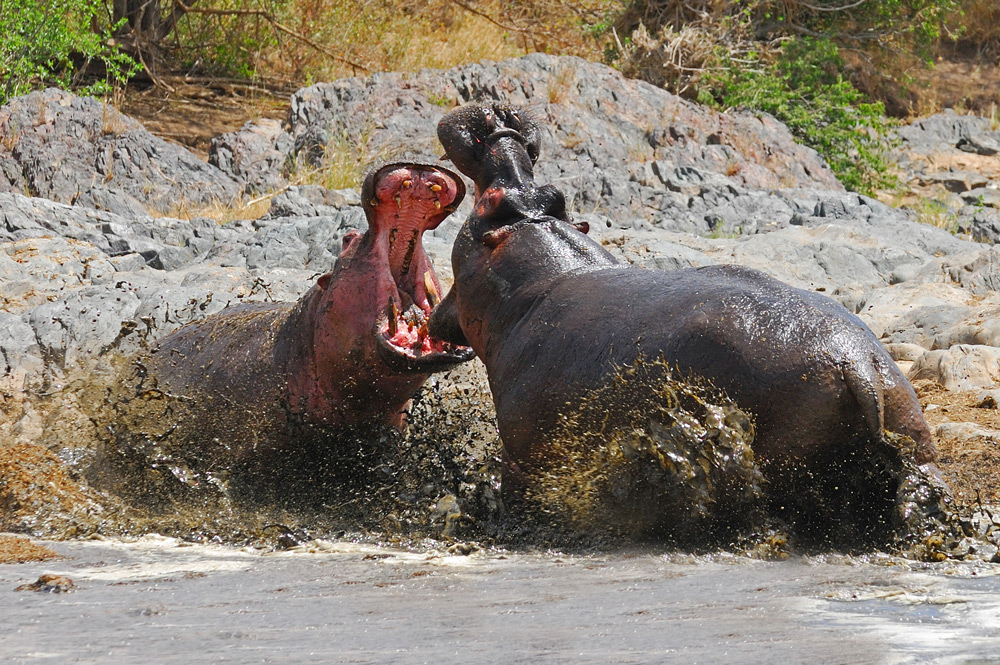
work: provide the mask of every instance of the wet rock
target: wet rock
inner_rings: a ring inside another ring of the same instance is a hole
[[[75,583],[69,578],[64,576],[52,574],[43,574],[33,583],[18,586],[14,591],[28,591],[52,593],[60,593],[72,591],[76,589]]]

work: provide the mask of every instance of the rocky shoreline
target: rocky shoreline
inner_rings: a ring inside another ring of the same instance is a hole
[[[993,244],[1000,235],[1000,132],[985,119],[945,112],[900,129],[897,162],[911,193],[900,208],[844,190],[816,152],[795,143],[785,127],[768,116],[715,113],[597,64],[574,58],[534,54],[520,59],[411,74],[382,74],[313,85],[294,94],[286,123],[262,120],[214,140],[208,164],[97,101],[54,90],[32,93],[0,109],[0,363],[0,447],[41,446],[76,468],[99,427],[86,407],[93,394],[80,376],[112,377],[117,362],[191,320],[212,314],[237,301],[297,299],[333,263],[346,233],[365,224],[357,189],[331,190],[303,183],[303,174],[339,149],[353,162],[401,159],[438,163],[441,152],[433,128],[447,109],[473,99],[495,99],[528,107],[546,131],[536,177],[565,191],[571,210],[613,252],[636,265],[659,270],[731,262],[752,266],[789,283],[835,297],[866,321],[917,385],[928,418],[937,429],[945,475],[966,502],[998,503],[1000,490],[995,473],[1000,439],[1000,253]],[[451,242],[470,208],[469,202],[423,241],[443,281],[448,281]],[[238,207],[249,199],[271,202],[266,215],[223,223],[191,211]],[[0,507],[14,505],[12,484],[0,477]],[[0,529],[32,530],[27,523],[0,513]]]

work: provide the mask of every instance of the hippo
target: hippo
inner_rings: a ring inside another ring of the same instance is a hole
[[[163,435],[145,436],[158,446],[153,458],[176,460],[183,457],[192,466],[192,448],[199,448],[198,466],[217,469],[229,463],[248,465],[267,475],[273,473],[279,457],[294,458],[299,463],[313,453],[293,454],[306,445],[304,433],[402,427],[410,397],[431,375],[475,358],[473,349],[434,338],[427,330],[428,316],[441,299],[442,287],[421,242],[422,233],[439,225],[458,205],[466,192],[461,177],[445,168],[411,163],[392,163],[373,169],[362,182],[362,203],[369,225],[365,233],[349,232],[332,271],[319,277],[297,303],[244,303],[185,326],[166,337],[141,363],[144,388],[175,398],[169,415],[161,414],[159,420],[178,419],[177,409],[184,409],[183,436],[164,453]]]
[[[453,246],[454,286],[431,316],[429,330],[438,338],[474,348],[487,370],[503,446],[503,490],[515,502],[559,456],[550,439],[582,396],[608,385],[609,377],[643,358],[660,360],[684,375],[712,383],[753,418],[753,455],[764,476],[768,510],[808,539],[823,542],[855,533],[859,542],[884,541],[900,528],[899,504],[907,470],[918,469],[939,485],[935,445],[912,387],[865,323],[830,298],[792,287],[761,272],[738,265],[716,265],[665,272],[622,265],[568,216],[564,196],[555,186],[534,184],[533,167],[539,153],[541,130],[526,111],[500,104],[473,104],[450,111],[439,123],[438,135],[452,163],[475,183],[475,206]]]

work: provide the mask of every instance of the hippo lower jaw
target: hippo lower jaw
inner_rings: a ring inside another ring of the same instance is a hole
[[[431,316],[431,309],[440,300],[432,271],[424,274],[425,293],[431,298],[420,307],[404,290],[399,293],[413,303],[404,311],[400,311],[394,300],[390,300],[385,310],[376,320],[374,333],[379,354],[383,362],[393,370],[403,372],[431,372],[440,371],[473,359],[476,354],[471,347],[446,341],[431,334],[428,327]]]
[[[426,318],[413,328],[408,325],[405,330],[397,327],[396,333],[390,336],[388,317],[382,315],[376,325],[376,338],[379,354],[383,362],[391,369],[401,372],[428,373],[441,371],[473,359],[476,355],[474,350],[470,347],[455,344],[435,338],[428,333]]]

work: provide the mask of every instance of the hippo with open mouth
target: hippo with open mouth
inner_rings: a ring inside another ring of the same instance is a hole
[[[753,454],[764,476],[769,510],[821,543],[856,531],[858,542],[883,542],[904,527],[900,513],[906,469],[919,469],[939,487],[935,446],[912,387],[866,325],[831,298],[791,287],[760,272],[731,264],[664,272],[624,266],[588,235],[586,225],[571,223],[561,191],[534,183],[532,167],[539,153],[540,129],[524,111],[506,105],[471,105],[451,111],[439,124],[438,135],[451,161],[475,183],[475,208],[456,239],[453,251],[454,286],[429,320],[432,334],[451,343],[471,345],[486,366],[495,403],[505,462],[503,481],[507,496],[520,496],[551,465],[561,463],[550,441],[582,396],[608,383],[608,378],[642,358],[659,359],[685,375],[708,379],[754,419]]]
[[[296,446],[298,437],[289,433],[291,425],[323,428],[401,426],[410,396],[433,374],[474,358],[472,349],[433,337],[427,330],[428,317],[440,300],[441,286],[421,242],[422,233],[439,225],[458,205],[466,192],[460,177],[444,168],[408,163],[391,163],[371,171],[364,180],[361,200],[370,227],[364,233],[350,232],[332,271],[319,277],[315,285],[296,303],[246,303],[182,327],[164,339],[149,357],[144,370],[160,391],[199,404],[197,430],[222,443],[233,459],[244,459]]]

